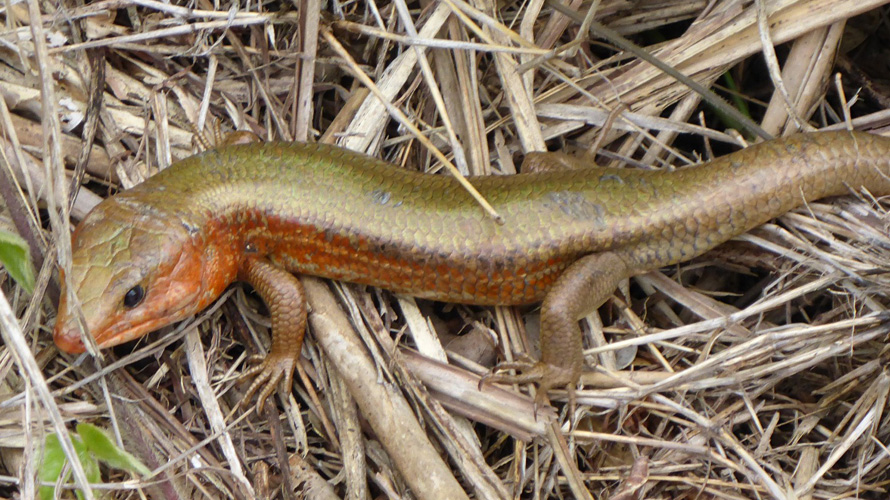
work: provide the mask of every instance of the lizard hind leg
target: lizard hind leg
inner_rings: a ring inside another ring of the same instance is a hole
[[[541,360],[537,362],[502,363],[482,379],[480,385],[486,382],[515,383],[537,383],[539,388],[535,401],[536,407],[543,405],[548,390],[555,387],[567,387],[570,403],[574,408],[575,390],[583,368],[582,335],[578,321],[592,313],[610,297],[620,282],[631,274],[624,259],[614,252],[603,252],[586,255],[569,266],[556,281],[542,303],[541,316]],[[507,374],[504,370],[521,370],[519,374]]]

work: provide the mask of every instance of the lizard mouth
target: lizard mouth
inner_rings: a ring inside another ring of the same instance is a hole
[[[80,335],[79,332],[73,329],[66,329],[56,328],[54,332],[53,339],[56,346],[63,351],[70,354],[78,354],[85,351],[85,347]]]
[[[160,319],[133,326],[122,324],[120,328],[108,329],[94,336],[96,343],[100,349],[111,347],[136,339],[173,322],[166,319]],[[54,332],[54,342],[59,349],[70,354],[78,354],[87,351],[78,328],[56,328]]]

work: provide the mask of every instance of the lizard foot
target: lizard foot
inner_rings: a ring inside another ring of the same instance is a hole
[[[538,385],[538,390],[535,397],[535,414],[537,414],[537,408],[548,405],[547,393],[551,388],[564,386],[567,390],[570,407],[574,413],[576,396],[575,389],[580,377],[580,369],[562,367],[539,361],[521,361],[517,362],[505,362],[499,364],[480,379],[479,386],[480,390],[485,383],[494,382],[508,384],[519,384],[534,383]],[[520,370],[520,374],[513,374],[503,373],[507,370]]]
[[[254,394],[258,393],[257,412],[262,413],[266,402],[276,389],[279,383],[283,381],[286,388],[290,390],[293,380],[293,374],[296,364],[296,357],[289,355],[278,355],[274,351],[264,357],[259,355],[249,357],[248,362],[257,364],[240,375],[241,380],[253,378],[253,382],[247,390],[240,404],[243,409],[251,401]]]

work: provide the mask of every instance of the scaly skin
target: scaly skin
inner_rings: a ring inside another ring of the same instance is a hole
[[[266,300],[273,315],[273,354],[259,367],[262,402],[280,379],[288,379],[302,342],[305,310],[276,321],[303,297],[281,292],[296,287],[283,270],[376,286],[428,299],[475,304],[524,304],[542,300],[542,361],[518,376],[495,375],[497,381],[538,381],[542,396],[550,387],[577,384],[583,361],[578,320],[602,304],[624,278],[695,257],[725,241],[808,201],[865,187],[875,195],[890,194],[890,139],[862,133],[839,132],[802,135],[758,145],[698,166],[671,171],[588,168],[515,175],[470,178],[473,184],[504,218],[505,224],[495,224],[451,177],[417,174],[363,155],[324,145],[275,143],[229,146],[183,160],[136,187],[104,201],[89,214],[75,231],[70,281],[83,307],[86,325],[101,348],[119,344],[201,311],[237,278],[251,281]],[[57,345],[68,353],[84,351],[74,309],[62,300],[54,334]],[[123,297],[138,284],[145,295],[135,306]]]

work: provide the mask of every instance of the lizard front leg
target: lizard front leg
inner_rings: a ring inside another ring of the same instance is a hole
[[[263,300],[269,310],[272,324],[272,349],[265,357],[256,356],[251,359],[259,364],[242,374],[241,378],[255,377],[247,391],[241,404],[245,405],[258,390],[258,412],[262,411],[266,401],[275,390],[279,382],[284,381],[285,390],[291,390],[294,370],[300,356],[307,322],[307,309],[303,287],[297,278],[286,270],[263,258],[248,258],[239,274],[239,278],[251,284]]]

